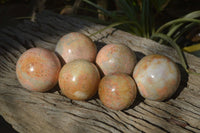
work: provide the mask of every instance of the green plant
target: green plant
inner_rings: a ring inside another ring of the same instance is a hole
[[[188,69],[187,65],[182,52],[180,48],[181,44],[178,44],[177,41],[183,34],[195,26],[195,25],[200,24],[200,20],[195,18],[199,18],[200,16],[200,11],[195,11],[193,12],[188,14],[181,18],[170,21],[166,23],[157,29],[155,33],[153,35],[152,33],[151,39],[158,38],[163,39],[160,42],[161,43],[163,43],[163,40],[165,41],[173,47],[177,52],[179,54],[182,66],[184,67],[187,72],[189,72]],[[166,33],[164,32],[165,30],[167,31]]]
[[[111,11],[104,9],[96,4],[92,2],[89,0],[82,0],[85,2],[95,7],[103,13],[103,15],[107,16],[109,20],[111,25],[117,26],[121,29],[136,35],[149,38],[155,30],[155,19],[158,14],[164,9],[169,1],[169,0],[122,0],[117,0],[116,4],[118,5],[119,9],[117,10]]]
[[[157,41],[162,44],[170,44],[177,52],[180,57],[181,64],[185,69],[189,73],[188,68],[182,51],[180,47],[182,45],[178,43],[179,38],[188,31],[192,28],[198,24],[200,24],[200,19],[196,19],[200,17],[200,11],[196,11],[188,14],[181,18],[176,19],[168,22],[159,27],[156,27],[157,24],[155,23],[156,19],[156,16],[166,7],[169,2],[169,0],[117,0],[120,8],[120,10],[110,11],[107,10],[102,8],[88,0],[82,0],[85,2],[91,5],[92,5],[101,11],[104,15],[108,16],[111,22],[111,24],[97,32],[92,34],[91,36],[92,36],[99,33],[108,28],[115,27],[117,27],[130,33],[140,36],[153,39]]]

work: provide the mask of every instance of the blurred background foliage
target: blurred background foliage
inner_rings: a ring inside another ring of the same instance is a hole
[[[106,6],[99,5],[97,1],[97,4],[90,0],[82,0],[87,4],[91,5],[97,9],[97,13],[101,14],[106,17],[101,18],[97,17],[101,20],[103,20],[108,23],[107,27],[91,35],[94,35],[108,28],[115,27],[123,30],[135,35],[147,38],[153,39],[161,44],[169,45],[173,47],[177,52],[180,57],[181,64],[187,72],[189,72],[186,60],[185,59],[182,50],[195,54],[199,56],[200,49],[199,40],[199,30],[198,30],[200,23],[199,16],[200,18],[200,8],[195,6],[198,2],[198,1],[192,6],[190,1],[181,1],[179,4],[178,1],[164,0],[114,0],[115,6],[115,10],[108,10]],[[181,14],[180,10],[183,10],[183,13]],[[191,7],[187,8],[190,4]],[[193,11],[190,9],[192,7]],[[171,13],[172,17],[170,15]]]
[[[98,23],[103,24],[108,26],[95,34],[99,33],[107,28],[115,27],[135,35],[148,38],[153,39],[161,44],[170,45],[175,48],[180,56],[182,63],[183,67],[187,70],[187,64],[184,58],[182,51],[190,52],[195,55],[200,57],[200,0],[134,0],[0,0],[0,27],[3,27],[9,24],[11,25],[15,24],[22,19],[32,19],[30,20],[35,21],[34,14],[39,12],[43,10],[50,10],[63,15],[71,15],[89,20]]]

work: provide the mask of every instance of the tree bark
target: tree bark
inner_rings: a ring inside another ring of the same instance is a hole
[[[23,88],[19,83],[16,77],[15,70],[16,63],[19,57],[23,52],[32,47],[43,47],[54,51],[57,42],[62,35],[72,32],[81,32],[87,35],[89,35],[105,27],[87,21],[72,17],[63,16],[47,11],[43,11],[42,13],[38,14],[36,22],[25,20],[15,27],[9,27],[5,28],[0,31],[0,113],[6,121],[12,125],[14,129],[21,133],[40,133],[38,132],[46,133],[53,132],[60,133],[64,132],[77,133],[87,132],[88,133],[110,132],[117,133],[124,133],[151,132],[155,133],[168,132],[200,132],[200,76],[193,74],[187,74],[182,67],[178,65],[181,71],[181,83],[176,93],[169,99],[163,102],[159,102],[144,100],[139,94],[132,106],[125,110],[121,111],[114,111],[104,107],[97,96],[87,101],[77,101],[71,100],[60,94],[59,87],[57,86],[52,90],[45,93],[31,92]],[[175,50],[169,47],[161,45],[151,40],[131,35],[131,34],[115,29],[108,29],[103,32],[91,37],[99,49],[105,45],[111,43],[123,44],[128,46],[135,51],[138,59],[139,60],[146,55],[153,54],[161,54],[169,57],[178,64],[180,63],[179,58]],[[200,58],[194,56],[186,53],[185,54],[190,70],[200,73]]]

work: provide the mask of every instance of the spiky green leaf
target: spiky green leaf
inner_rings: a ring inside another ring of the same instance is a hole
[[[140,29],[140,27],[136,22],[132,21],[123,21],[121,22],[117,22],[109,25],[104,28],[103,28],[96,32],[91,34],[90,37],[102,32],[107,29],[115,27],[120,25],[127,24],[131,24],[135,26],[139,29]]]
[[[158,33],[162,31],[166,28],[174,24],[178,24],[187,22],[196,23],[200,24],[200,20],[196,19],[186,18],[178,18],[180,19],[173,20],[166,23],[160,27],[157,31],[157,33]]]

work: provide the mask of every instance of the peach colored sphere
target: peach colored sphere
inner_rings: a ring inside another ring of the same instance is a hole
[[[51,89],[57,84],[59,72],[61,68],[61,65],[59,60],[55,54],[55,53],[43,48],[31,48],[22,54],[18,60],[16,66],[16,71],[17,77],[19,81],[23,87],[29,90],[34,91],[42,92],[47,91]]]
[[[83,59],[87,60],[91,62],[94,62],[96,57],[97,51],[96,45],[93,42],[90,38],[85,35],[81,33],[76,32],[72,32],[72,33],[67,34],[62,37],[58,42],[56,46],[56,47],[55,51],[62,57],[65,62],[66,63],[70,62],[76,59]]]
[[[64,65],[60,72],[59,77],[59,85],[61,90],[64,95],[71,99],[76,100],[85,100],[89,99],[95,95],[98,89],[98,85],[100,80],[100,75],[98,70],[96,66],[92,63],[86,60],[80,59],[68,63]]]
[[[101,49],[97,55],[96,59],[96,63],[97,65],[100,69],[104,75],[106,75],[120,72],[121,73],[131,74],[137,61],[136,60],[136,56],[134,52],[131,49],[124,45],[118,44],[108,44]]]
[[[135,80],[139,90],[140,94],[145,98],[150,100],[161,101],[171,97],[176,91],[179,85],[181,76],[180,77],[180,72],[176,64],[167,57],[166,57],[162,55],[148,55],[141,59],[136,66],[133,73],[133,76]]]
[[[114,110],[122,110],[128,108],[134,101],[136,97],[137,93],[136,85],[134,81],[131,77],[126,74],[122,73],[117,73],[119,74],[108,75],[103,77],[99,84],[99,89],[98,94],[99,92],[99,97],[102,102],[105,106]]]

